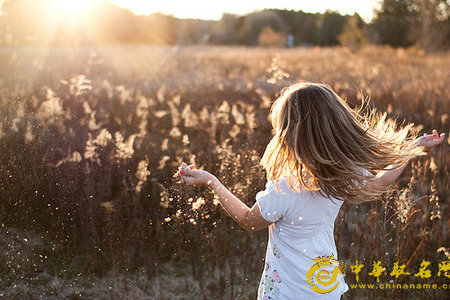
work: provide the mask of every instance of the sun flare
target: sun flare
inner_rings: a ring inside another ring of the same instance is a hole
[[[52,0],[50,1],[51,7],[55,12],[56,13],[66,15],[76,15],[84,12],[90,9],[92,5],[93,0]]]

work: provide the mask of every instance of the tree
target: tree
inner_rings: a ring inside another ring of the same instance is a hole
[[[347,18],[347,20],[340,35],[337,38],[340,44],[346,46],[353,48],[358,48],[368,43],[366,35],[366,30],[364,21],[361,18],[356,12],[353,16]]]
[[[383,0],[381,7],[376,13],[374,24],[375,30],[377,31],[379,39],[382,43],[394,46],[409,46],[413,44],[417,44],[424,48],[429,49],[447,45],[449,44],[450,31],[449,16],[450,11],[448,1],[444,0]]]
[[[265,27],[269,26],[275,31],[285,33],[286,27],[281,18],[279,14],[273,11],[267,10],[257,12],[247,15],[244,19],[238,31],[238,42],[249,45],[256,45],[258,42],[258,37],[260,33]]]
[[[320,34],[320,39],[319,44],[323,46],[332,46],[338,44],[337,37],[342,31],[343,27],[345,23],[345,17],[336,12],[326,11],[324,15],[323,15],[321,19]]]
[[[410,35],[414,42],[422,48],[425,49],[432,49],[439,48],[443,46],[448,46],[449,42],[450,28],[449,18],[450,8],[449,2],[444,0],[417,0],[412,2],[412,10],[416,18],[412,19],[411,22],[412,28],[417,28],[417,30],[413,30]]]
[[[282,33],[278,32],[276,32],[269,26],[263,28],[258,37],[258,44],[262,46],[271,47],[281,47],[285,45],[286,43],[286,35]]]
[[[214,26],[211,39],[212,42],[218,44],[232,44],[236,43],[237,39],[238,16],[233,14],[224,13],[220,21]]]
[[[380,10],[376,12],[376,15],[374,23],[375,28],[379,36],[381,43],[396,46],[408,46],[412,44],[412,40],[409,34],[409,28],[410,24],[409,15],[410,11],[409,8],[411,5],[412,0],[383,0]]]

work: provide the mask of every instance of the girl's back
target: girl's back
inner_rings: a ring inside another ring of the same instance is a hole
[[[256,197],[262,216],[268,221],[273,223],[269,228],[269,240],[266,254],[265,267],[260,283],[258,295],[258,299],[336,299],[349,288],[339,270],[338,258],[333,235],[335,219],[343,202],[335,199],[326,198],[314,191],[294,191],[288,185],[284,176],[278,183],[278,191],[276,190],[272,181],[267,182],[265,190],[258,193]]]
[[[180,172],[184,181],[189,185],[209,185],[228,214],[246,230],[255,231],[269,227],[269,240],[266,252],[266,263],[259,287],[258,299],[338,299],[348,288],[340,271],[335,243],[333,238],[334,222],[343,201],[354,204],[378,199],[379,195],[400,176],[410,159],[425,153],[444,140],[445,134],[439,135],[436,130],[431,134],[417,138],[412,123],[398,129],[395,122],[371,110],[367,115],[361,115],[359,110],[353,110],[330,87],[320,84],[302,82],[285,88],[270,110],[274,134],[263,155],[261,163],[267,173],[268,182],[265,191],[258,193],[255,203],[251,209],[235,196],[214,176],[206,171],[182,164]],[[296,188],[283,174],[292,174]]]

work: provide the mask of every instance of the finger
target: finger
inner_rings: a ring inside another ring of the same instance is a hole
[[[430,145],[434,146],[439,144],[443,141],[445,137],[445,133],[443,133],[439,136],[440,135],[433,135],[433,137],[432,138],[427,140],[428,143],[430,143]]]
[[[435,137],[435,136],[431,134],[423,134],[425,135],[421,138],[423,139],[427,142],[431,141],[436,138]]]
[[[180,174],[181,174],[184,176],[191,176],[195,175],[194,171],[196,170],[192,170],[188,168],[183,168],[180,172]],[[181,172],[182,170],[184,172],[182,173]]]
[[[177,169],[179,169],[179,173],[182,175],[184,174],[187,167],[188,167],[186,163],[184,162],[182,162],[181,166]]]
[[[436,129],[433,129],[432,134],[433,132],[433,136],[436,138],[440,138],[439,137],[438,133]]]
[[[439,145],[444,140],[443,137],[438,138],[440,139],[434,139],[430,141],[428,141],[428,145],[431,147],[433,147]]]

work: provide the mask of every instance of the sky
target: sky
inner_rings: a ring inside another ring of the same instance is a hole
[[[380,0],[274,0],[269,1],[265,0],[254,1],[234,0],[208,1],[203,0],[163,0],[156,1],[134,0],[109,0],[110,2],[130,10],[139,15],[147,15],[158,11],[163,13],[172,15],[179,18],[194,18],[214,20],[219,20],[224,12],[242,15],[258,10],[266,8],[274,8],[300,10],[313,13],[317,12],[322,13],[328,10],[336,10],[343,14],[352,14],[356,11],[366,21],[370,21],[373,16],[373,9],[378,6]]]

